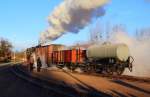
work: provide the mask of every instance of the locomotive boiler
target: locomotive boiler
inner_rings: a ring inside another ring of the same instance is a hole
[[[68,49],[62,49],[66,46],[54,44],[43,46],[34,47],[34,50],[31,51],[35,53],[39,56],[43,56],[46,61],[45,63],[47,63],[47,66],[55,65],[60,68],[66,67],[72,71],[73,71],[77,68],[79,68],[86,72],[96,72],[108,74],[118,74],[118,75],[122,74],[126,67],[127,68],[131,71],[132,71],[132,65],[133,59],[130,55],[128,46],[125,44],[117,44],[105,43],[100,45],[98,44],[92,45],[84,49],[79,46],[79,47]],[[50,49],[52,48],[56,48],[58,49]],[[59,47],[61,48],[60,50]],[[29,51],[28,49],[27,51]]]

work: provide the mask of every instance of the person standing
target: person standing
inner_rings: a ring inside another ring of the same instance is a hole
[[[42,65],[40,57],[38,57],[37,60],[37,70],[39,73]]]
[[[30,68],[30,71],[33,71],[34,60],[33,56],[31,56],[30,61],[30,66],[29,64]]]

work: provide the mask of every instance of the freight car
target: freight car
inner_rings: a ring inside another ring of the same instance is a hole
[[[51,44],[53,45],[43,46],[38,46],[31,50],[33,53],[33,50],[36,54],[37,55],[41,57],[41,60],[43,55],[44,57],[44,58],[48,66],[53,65],[51,64],[55,65],[60,68],[66,67],[71,70],[76,70],[74,69],[79,68],[86,72],[97,72],[109,74],[116,74],[121,75],[125,69],[125,68],[129,68],[130,71],[132,71],[132,66],[133,58],[130,56],[128,46],[125,44],[115,44],[105,43],[101,45],[93,45],[85,49],[81,49],[80,47],[71,49],[64,49],[65,46],[61,45]],[[30,49],[26,50],[29,51],[29,50]]]
[[[94,65],[89,68],[91,69],[91,67],[93,67],[95,69],[100,69],[100,71],[103,71],[109,74],[117,73],[118,75],[122,74],[125,69],[125,68],[129,68],[130,71],[132,71],[132,64],[134,60],[132,56],[130,56],[128,46],[125,44],[115,44],[105,43],[102,45],[94,45],[90,47],[87,49],[87,53],[85,54],[87,54],[88,62],[87,62],[89,65],[94,64]]]
[[[68,68],[72,70],[74,70],[78,67],[80,67],[84,65],[86,60],[86,50],[85,50],[78,48],[77,49],[65,50],[58,51],[54,51],[52,54],[52,63],[55,64],[57,65],[55,66],[62,68],[66,66]]]
[[[47,65],[49,67],[52,63],[52,58],[53,60],[52,55],[53,51],[57,51],[62,49],[66,46],[58,44],[57,44],[50,44],[52,45],[43,46],[39,45],[34,47],[28,48],[27,47],[26,53],[26,57],[28,64],[30,61],[30,57],[33,56],[31,57],[36,56],[34,57],[35,59],[35,63],[38,56],[39,57],[40,57],[41,60],[43,65]]]

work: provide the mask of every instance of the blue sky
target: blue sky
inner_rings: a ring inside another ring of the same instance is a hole
[[[12,42],[16,50],[17,49],[21,49],[35,45],[37,45],[40,32],[45,30],[48,26],[47,18],[49,14],[53,11],[54,8],[60,4],[63,0],[0,0],[0,37],[2,37],[6,38]],[[103,25],[109,22],[112,24],[124,24],[126,27],[130,35],[134,35],[134,32],[136,28],[143,28],[150,27],[150,1],[148,0],[112,0],[110,3],[105,6],[106,14],[102,17],[99,18],[95,21],[94,21],[88,26],[81,30],[78,34],[68,33],[64,35],[60,38],[53,42],[54,43],[70,44],[70,45],[80,41],[84,41],[88,40],[89,36],[90,35],[86,33],[88,33],[90,28],[98,22]]]

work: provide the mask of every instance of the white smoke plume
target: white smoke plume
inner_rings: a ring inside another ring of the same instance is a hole
[[[89,24],[92,20],[104,15],[105,13],[105,9],[104,11],[103,6],[109,1],[107,0],[64,0],[60,5],[55,8],[53,12],[52,12],[48,18],[48,20],[50,27],[45,31],[41,33],[40,38],[40,42],[42,43],[47,41],[48,40],[54,40],[58,38],[67,32],[78,33],[79,31],[80,30]]]
[[[150,47],[150,29],[148,33],[148,34],[141,36],[139,37],[141,38],[133,37],[129,36],[126,32],[120,31],[113,33],[110,40],[113,42],[118,43],[126,43],[129,47],[131,56],[133,56],[135,61],[134,60],[133,67],[133,71],[131,72],[128,71],[130,70],[126,70],[124,74],[129,75],[146,77],[150,77],[150,50],[149,51]]]

